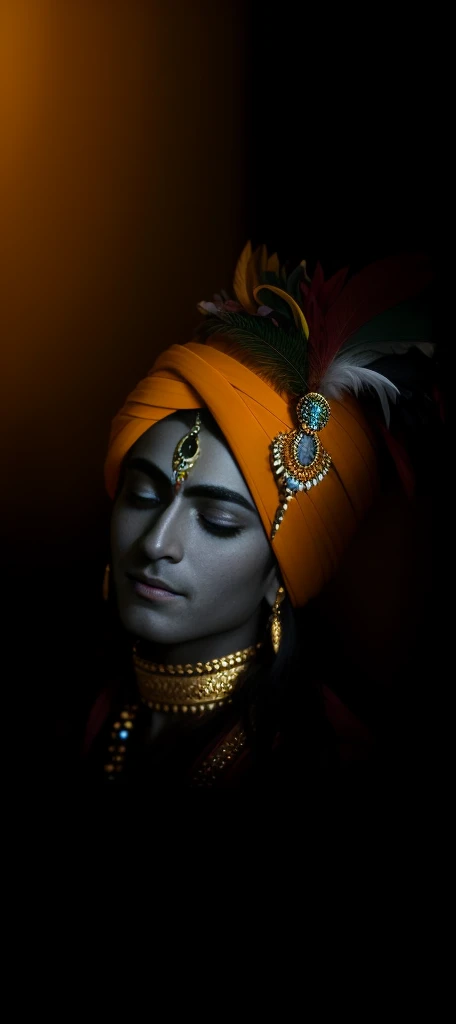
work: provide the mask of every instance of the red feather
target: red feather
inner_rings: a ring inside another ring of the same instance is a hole
[[[311,391],[316,387],[326,368],[325,356],[327,349],[327,339],[326,316],[329,309],[339,296],[344,286],[348,272],[348,268],[342,269],[325,282],[323,268],[318,262],[310,285],[303,281],[300,286],[303,297],[302,305],[309,328],[308,350],[309,354],[309,364],[308,385]]]
[[[404,253],[375,262],[363,269],[352,278],[328,310],[325,318],[326,332],[326,351],[321,354],[325,370],[344,343],[366,323],[378,315],[393,307],[418,295],[435,278],[428,257],[423,253]]]
[[[398,438],[394,437],[382,421],[378,421],[378,425],[382,433],[391,456],[395,464],[396,470],[405,492],[408,498],[413,498],[416,487],[416,476],[410,459],[406,450],[405,446]]]
[[[311,284],[301,283],[303,298],[302,306],[309,326],[309,387],[315,388],[344,343],[366,323],[383,312],[418,295],[435,277],[425,253],[402,253],[375,262],[360,271],[344,286],[348,270],[344,268],[326,282],[320,263],[316,268]]]

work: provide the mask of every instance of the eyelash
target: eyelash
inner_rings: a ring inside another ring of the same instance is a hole
[[[197,517],[198,521],[204,530],[215,536],[224,537],[233,537],[239,535],[242,531],[242,527],[238,526],[223,526],[216,524],[205,518],[202,514],[198,512]],[[160,503],[159,499],[142,496],[131,491],[128,495],[129,501],[141,507],[149,506],[150,507],[157,507]]]
[[[222,526],[215,524],[208,520],[199,512],[197,517],[203,529],[216,536],[223,537],[233,537],[238,535],[242,532],[242,527],[235,526],[229,527]]]
[[[140,495],[133,491],[127,492],[127,499],[130,504],[137,505],[141,507],[147,506],[152,508],[157,506],[160,504],[160,500],[156,498],[152,497],[147,497]]]

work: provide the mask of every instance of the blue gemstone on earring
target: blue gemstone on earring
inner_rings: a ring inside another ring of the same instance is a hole
[[[124,730],[123,730],[119,732],[119,737],[123,740],[127,739],[129,735],[128,731]]]
[[[302,466],[307,466],[314,460],[316,452],[316,442],[312,436],[304,434],[299,442],[297,450],[297,457]]]
[[[288,478],[287,479],[287,485],[289,489],[293,491],[297,491],[299,488],[299,481],[291,477],[290,477]]]

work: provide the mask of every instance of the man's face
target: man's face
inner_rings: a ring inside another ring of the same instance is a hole
[[[239,468],[224,441],[203,425],[200,432],[200,454],[187,478],[176,492],[171,483],[172,457],[177,443],[195,423],[196,412],[177,412],[149,428],[128,453],[122,485],[114,505],[111,532],[112,566],[120,617],[126,629],[140,639],[170,647],[206,638],[219,639],[218,652],[246,646],[255,638],[263,598],[272,606],[279,582],[269,543],[253,501]]]

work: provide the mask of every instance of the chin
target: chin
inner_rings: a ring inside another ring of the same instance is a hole
[[[177,628],[177,624],[166,620],[165,616],[161,617],[147,609],[132,605],[120,609],[119,614],[123,626],[134,638],[142,640],[152,644],[176,644],[184,642],[192,638],[182,633],[182,629]]]

